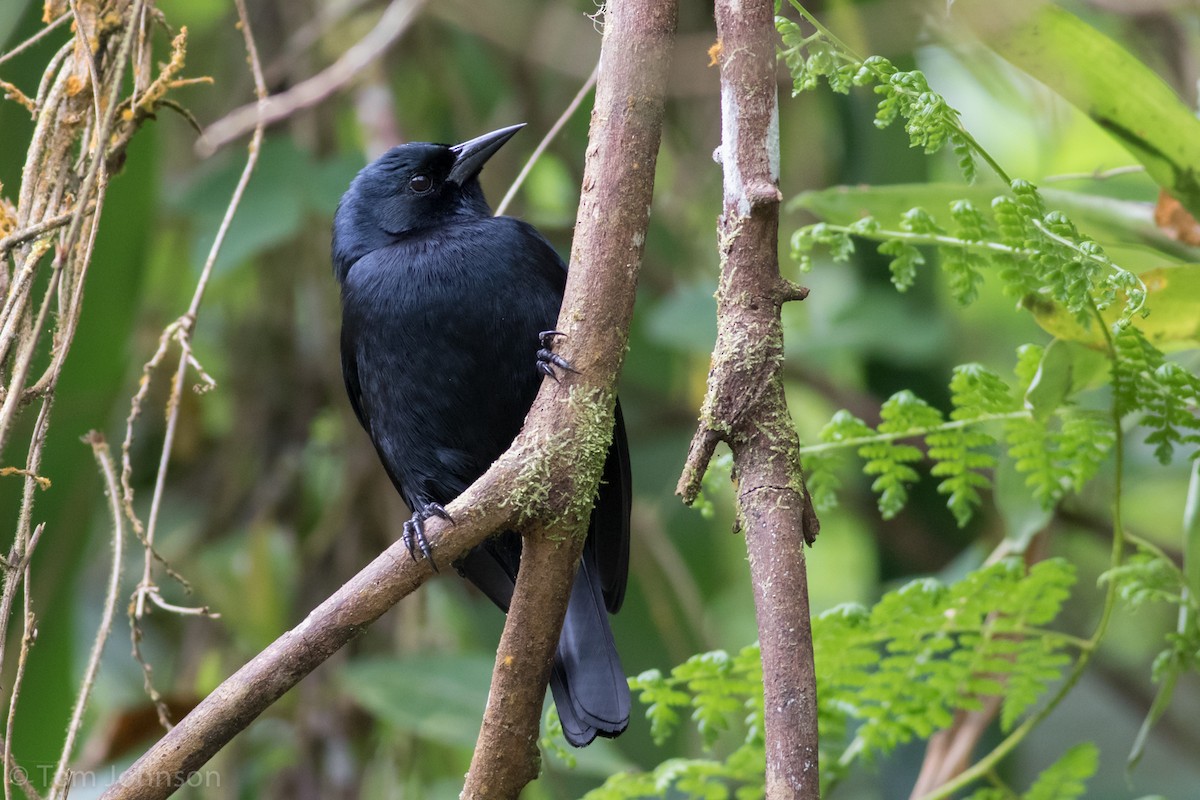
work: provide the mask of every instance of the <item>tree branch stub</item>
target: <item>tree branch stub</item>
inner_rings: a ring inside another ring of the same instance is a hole
[[[782,303],[807,296],[807,291],[780,276],[778,258],[779,188],[779,129],[775,74],[776,34],[769,0],[717,0],[718,47],[713,49],[721,70],[722,140],[718,159],[724,174],[723,210],[717,228],[722,271],[718,288],[718,334],[699,422],[677,490],[687,503],[694,500],[718,440],[728,443],[733,454],[733,474],[737,481],[738,520],[746,535],[764,674],[767,800],[816,800],[819,796],[815,685],[804,551],[820,529],[804,483],[799,457],[799,442],[789,414],[782,381],[783,335],[780,314]]]

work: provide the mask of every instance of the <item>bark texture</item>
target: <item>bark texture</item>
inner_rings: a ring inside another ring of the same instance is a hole
[[[700,420],[677,491],[691,503],[718,442],[726,441],[733,453],[740,525],[746,536],[764,671],[767,799],[818,798],[817,717],[804,547],[815,540],[819,526],[804,484],[797,443],[782,384],[783,340],[779,309],[786,300],[802,299],[808,292],[780,276],[777,253],[780,194],[778,187],[779,141],[773,10],[771,0],[717,0],[718,43],[713,50],[721,69],[722,142],[719,154],[724,173],[724,207],[719,223],[721,274],[718,292],[718,335]]]
[[[666,80],[676,23],[676,0],[611,0],[606,7],[600,66],[566,293],[557,328],[567,334],[563,351],[580,372],[559,384],[546,382],[521,435],[552,456],[550,472],[558,478],[539,525],[525,529],[520,573],[496,660],[488,706],[462,797],[468,800],[515,798],[526,784],[538,775],[540,714],[553,656],[585,535],[591,507],[611,438],[615,384],[626,350],[650,210],[662,122]]]

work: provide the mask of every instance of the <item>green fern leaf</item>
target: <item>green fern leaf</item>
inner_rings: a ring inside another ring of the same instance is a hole
[[[883,255],[892,256],[889,266],[892,282],[898,291],[905,292],[915,281],[918,267],[925,263],[924,257],[917,248],[901,240],[892,239],[882,242],[878,247],[878,252]]]
[[[1097,771],[1099,759],[1099,751],[1095,744],[1088,742],[1083,742],[1071,748],[1053,764],[1041,773],[1027,793],[1023,796],[1024,800],[1072,800],[1082,796],[1086,789],[1086,783]]]

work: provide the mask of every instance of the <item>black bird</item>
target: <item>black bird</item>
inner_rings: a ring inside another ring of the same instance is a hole
[[[484,163],[524,125],[514,125],[456,145],[411,143],[394,147],[359,173],[340,202],[333,225],[332,261],[342,298],[341,356],[345,383],[353,410],[370,437],[393,484],[413,512],[402,533],[411,555],[430,557],[423,524],[431,515],[449,519],[444,508],[476,479],[509,447],[522,425],[545,374],[558,380],[555,368],[571,369],[553,350],[555,326],[564,291],[567,266],[536,228],[518,219],[493,216],[477,178]],[[630,481],[626,438],[618,405],[614,433],[557,650],[550,685],[568,742],[584,747],[597,736],[615,737],[627,727],[631,699],[607,617],[621,606],[628,574]],[[507,531],[478,546],[453,566],[507,612],[520,559],[521,536]]]

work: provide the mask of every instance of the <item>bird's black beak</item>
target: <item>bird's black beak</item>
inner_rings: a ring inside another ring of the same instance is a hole
[[[453,146],[449,149],[455,156],[455,162],[449,174],[449,180],[460,185],[477,176],[486,161],[493,155],[514,135],[525,126],[525,122],[491,132],[465,142]]]

